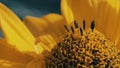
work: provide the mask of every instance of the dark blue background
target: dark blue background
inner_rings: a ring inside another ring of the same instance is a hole
[[[49,13],[59,13],[60,15],[60,0],[0,0],[0,2],[1,2],[11,9],[15,14],[17,14],[18,17],[19,15],[20,19],[22,19],[26,16],[29,15],[33,16],[40,17]],[[0,31],[0,36],[2,36],[1,32]]]

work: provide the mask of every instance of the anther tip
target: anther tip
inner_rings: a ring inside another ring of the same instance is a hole
[[[74,28],[71,26],[72,33],[74,34]]]
[[[64,27],[67,31],[67,32],[71,31],[69,29],[65,24]]]
[[[83,31],[81,27],[80,29],[80,31],[81,37],[83,35]]]
[[[86,23],[85,25],[85,20],[83,20],[83,28],[85,31]]]
[[[76,28],[78,28],[79,27],[77,22],[74,20],[75,29]]]
[[[95,24],[94,19],[91,23],[91,27],[92,31],[93,31],[95,27]]]

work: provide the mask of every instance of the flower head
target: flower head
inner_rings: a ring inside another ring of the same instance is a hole
[[[119,2],[110,0],[73,0],[75,1],[69,0],[61,0],[61,6],[63,16],[56,14],[50,14],[41,18],[37,18],[29,16],[24,19],[25,26],[8,8],[1,4],[0,6],[3,7],[0,9],[1,19],[0,25],[2,30],[5,37],[3,41],[2,39],[0,44],[14,47],[18,52],[14,54],[16,54],[19,52],[29,56],[35,57],[33,60],[29,59],[30,63],[26,60],[21,62],[16,59],[16,62],[21,63],[25,62],[24,66],[27,68],[46,68],[44,67],[51,68],[60,68],[58,67],[67,68],[71,68],[88,67],[93,68],[100,67],[104,68],[113,67],[120,67],[120,53],[116,46],[118,42],[119,36],[120,31],[119,33],[120,26],[118,16],[119,18]],[[8,60],[13,61],[13,58],[7,59],[9,58],[4,58]],[[3,54],[3,58],[7,56]],[[26,27],[27,25],[28,29]],[[112,23],[112,28],[111,26]],[[31,32],[28,31],[30,30]],[[11,36],[14,35],[13,37]]]
[[[84,29],[80,28],[76,22],[74,22],[75,28],[73,27],[72,26],[70,30],[66,25],[65,27],[68,33],[66,37],[61,41],[57,44],[56,45],[52,50],[49,56],[45,58],[46,62],[46,67],[49,68],[59,68],[57,67],[66,68],[89,68],[87,67],[92,68],[107,68],[111,67],[114,68],[118,67],[119,68],[120,66],[120,56],[117,48],[116,47],[115,43],[108,39],[101,33],[95,29],[95,25],[94,20],[91,24],[91,29],[85,30],[84,24],[85,24],[83,21],[83,27]]]
[[[63,15],[67,22],[67,24],[62,22],[61,22],[62,24],[54,26],[53,28],[57,26],[58,26],[56,29],[60,28],[63,32],[63,29],[60,27],[61,25],[65,27],[66,33],[64,31],[63,33],[68,35],[62,35],[56,36],[59,32],[48,29],[50,31],[47,31],[43,28],[42,30],[46,33],[52,35],[54,39],[55,38],[59,39],[59,41],[56,41],[56,46],[55,44],[53,48],[50,52],[49,55],[45,58],[46,66],[48,68],[62,67],[63,68],[69,68],[74,67],[72,68],[81,67],[88,67],[92,68],[97,67],[103,67],[101,68],[108,67],[120,67],[120,58],[119,51],[116,47],[117,42],[118,44],[119,34],[119,25],[119,2],[116,0],[112,1],[112,0],[74,0],[61,0],[61,10]],[[29,24],[33,24],[35,22],[30,20],[36,20],[36,18],[34,18],[30,17],[30,18],[27,18],[27,20],[29,19]],[[31,27],[29,27],[34,25],[28,25],[28,28],[31,29]],[[64,39],[60,39],[61,36]],[[59,24],[59,22],[55,23],[58,24]],[[77,21],[78,23],[75,22]],[[36,28],[39,29],[41,28]],[[42,32],[41,29],[40,31]],[[38,21],[40,21],[39,19]],[[26,21],[25,23],[27,23]],[[74,21],[74,25],[73,23]],[[42,26],[41,24],[40,26]]]

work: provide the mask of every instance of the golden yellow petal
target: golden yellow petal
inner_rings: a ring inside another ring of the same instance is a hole
[[[70,24],[72,24],[70,23],[74,21],[74,17],[72,11],[71,7],[70,9],[71,3],[73,1],[69,0],[61,0],[61,9],[62,13],[66,19],[67,23]],[[67,3],[68,2],[70,3]]]
[[[9,43],[16,47],[19,51],[24,52],[30,52],[35,53],[34,47],[34,43],[35,39],[26,27],[19,19],[13,12],[1,3],[0,4],[0,22],[2,31],[5,38],[8,42]],[[43,50],[42,48],[41,51]]]
[[[45,32],[43,31],[45,27],[46,28],[48,25],[45,20],[44,20],[40,18],[29,16],[27,16],[26,18],[25,16],[24,23],[32,33],[35,37],[37,37],[41,35],[42,33],[40,32]]]
[[[9,25],[11,25],[11,27],[15,29],[18,33],[20,33],[23,38],[25,38],[25,40],[27,40],[29,42],[33,41],[34,39],[30,32],[29,31],[26,27],[26,25],[25,27],[23,23],[22,25],[22,23],[18,17],[8,8],[1,3],[0,4],[0,12],[2,17],[6,20]],[[29,37],[28,38],[28,36],[29,36]]]
[[[25,64],[21,63],[17,63],[6,60],[1,60],[0,58],[0,68],[25,68]]]
[[[33,59],[33,57],[29,55],[22,53],[15,49],[15,47],[13,47],[13,46],[9,44],[5,41],[1,39],[0,40],[0,59],[3,60],[7,60],[13,62],[19,63],[23,63],[24,64]]]
[[[35,37],[39,37],[41,35],[48,34],[52,34],[50,35],[55,36],[53,37],[57,40],[59,40],[61,36],[65,33],[64,26],[66,23],[66,22],[62,16],[57,14],[50,14],[46,15],[41,18],[31,17],[29,16],[24,19],[24,22],[25,24],[33,34]]]
[[[31,61],[31,62],[27,64],[26,68],[46,68],[42,66],[44,65],[43,62],[40,60],[35,60]]]
[[[104,0],[106,1],[102,1],[98,3],[95,16],[96,26],[98,30],[99,30],[107,36],[107,37],[116,42],[118,41],[120,34],[119,29],[120,31],[120,19],[119,21],[120,13],[119,9],[120,3],[119,5],[120,2],[117,0],[112,1],[114,0]]]
[[[112,40],[117,41],[119,37],[120,33],[119,35],[120,31],[119,33],[120,27],[120,22],[119,18],[120,14],[119,8],[120,10],[120,1],[118,0],[73,0],[75,1],[71,0],[62,0],[61,4],[62,3],[64,4],[65,2],[65,6],[67,3],[67,7],[71,9],[69,11],[72,11],[74,18],[79,24],[80,25],[82,25],[82,21],[85,20],[87,24],[87,28],[89,26],[92,20],[95,20],[96,28],[103,33],[109,38]],[[64,9],[64,5],[61,5],[62,9],[62,13],[65,17],[69,17],[69,15],[70,14],[65,14],[65,12],[67,13],[68,10],[66,10]]]
[[[64,17],[68,20],[69,20],[70,23],[75,20],[78,20],[76,21],[80,24],[78,25],[81,26],[84,19],[87,23],[87,28],[89,24],[88,22],[92,22],[90,21],[94,20],[94,10],[90,5],[88,1],[89,0],[73,0],[75,1],[71,0],[62,0],[61,3],[61,11]],[[72,17],[72,18],[69,17],[73,16]]]
[[[26,68],[47,68],[45,67],[45,63],[44,59],[45,57],[41,54],[39,58],[37,59],[35,59],[29,62],[26,66]]]
[[[57,42],[55,41],[54,37],[48,34],[44,35],[41,36],[36,39],[36,44],[38,44],[42,45],[42,46],[44,49],[49,51],[50,52],[53,47],[54,47]]]

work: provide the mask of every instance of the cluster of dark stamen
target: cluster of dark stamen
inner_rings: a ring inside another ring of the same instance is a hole
[[[66,37],[53,48],[50,55],[46,57],[46,68],[120,68],[120,54],[116,48],[116,47],[115,43],[110,40],[106,38],[105,37],[104,35],[96,30],[95,29],[95,24],[93,20],[90,26],[90,29],[86,30],[85,25],[86,27],[85,21],[83,21],[83,28],[81,28],[79,27],[77,22],[75,20],[74,22],[74,27],[72,26],[71,25],[70,30],[66,25],[64,26],[66,30],[68,33]]]
[[[83,23],[83,30],[82,29],[81,27],[80,29],[79,27],[77,22],[75,20],[74,23],[75,29],[78,29],[78,27],[80,30],[80,34],[83,35],[83,31],[84,29],[85,31],[85,25],[86,27],[85,21],[84,19]],[[95,26],[95,24],[93,20],[90,26],[92,31],[94,30]],[[65,24],[64,26],[68,33],[69,31],[70,33],[70,30]],[[71,30],[74,35],[74,29],[71,25]]]

